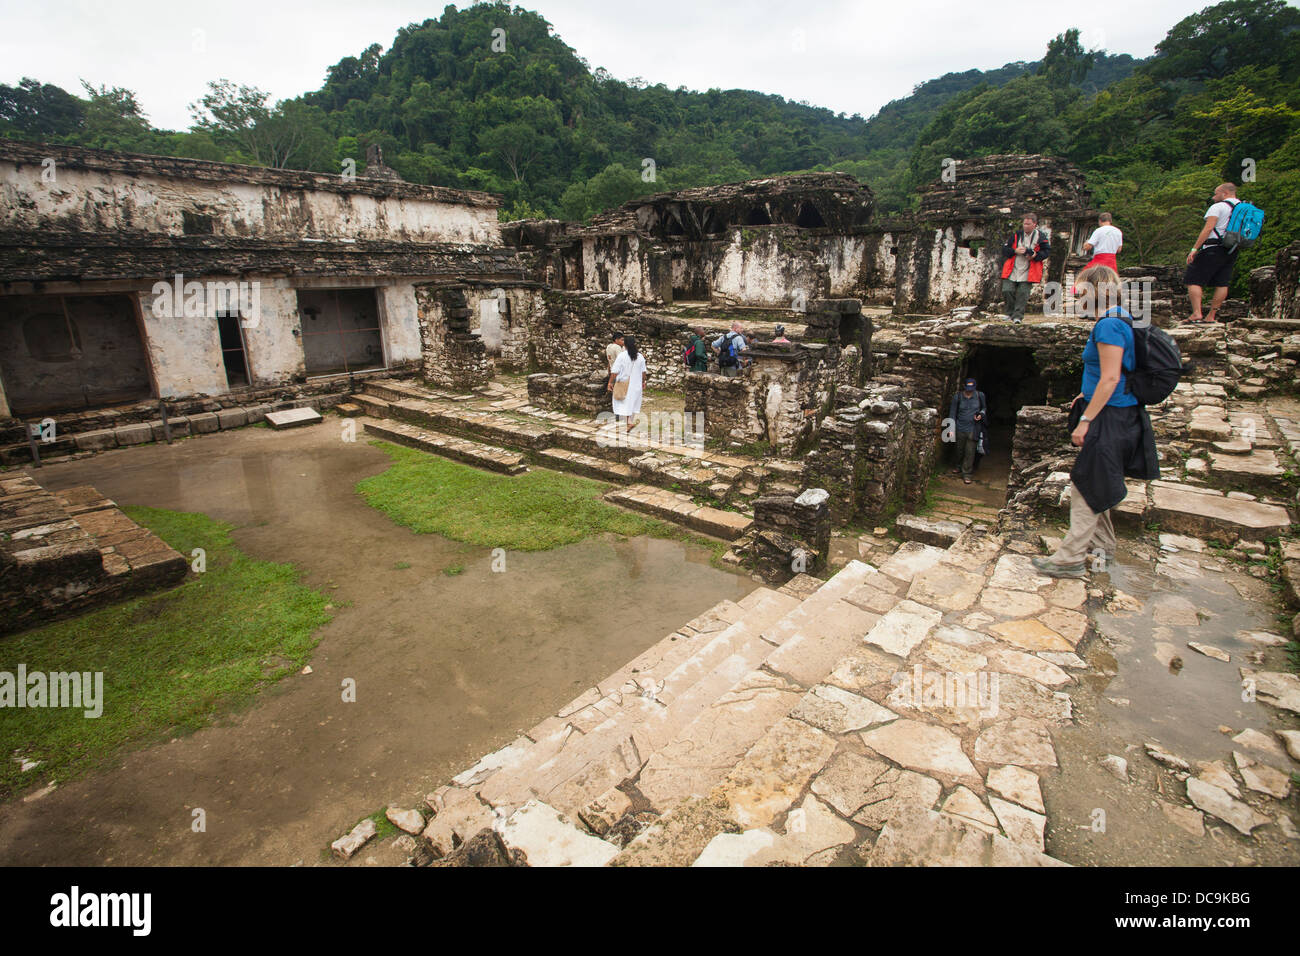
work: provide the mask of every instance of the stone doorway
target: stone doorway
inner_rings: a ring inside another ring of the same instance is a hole
[[[298,290],[298,301],[302,324],[302,338],[307,375],[323,375],[383,368],[385,363],[375,289]]]
[[[987,452],[979,464],[976,477],[980,484],[1004,495],[1011,466],[1011,456],[1017,412],[1024,406],[1047,404],[1049,382],[1037,366],[1033,349],[1028,347],[979,344],[972,347],[962,370],[961,379],[975,377],[979,390],[985,393],[988,409],[989,439]]]
[[[153,392],[149,366],[134,304],[129,296],[120,295],[45,295],[0,297],[0,374],[12,413],[17,416],[44,414],[135,401],[149,397]]]

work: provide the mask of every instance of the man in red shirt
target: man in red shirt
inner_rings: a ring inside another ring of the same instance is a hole
[[[1010,320],[1014,323],[1020,323],[1023,319],[1032,286],[1042,280],[1044,264],[1050,254],[1050,236],[1048,230],[1039,227],[1037,214],[1028,212],[1022,219],[1022,229],[1013,234],[1003,246],[1003,264],[1001,289]]]

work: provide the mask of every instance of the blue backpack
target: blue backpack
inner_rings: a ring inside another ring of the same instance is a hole
[[[1223,231],[1221,243],[1226,251],[1232,252],[1247,248],[1257,241],[1262,231],[1265,215],[1263,210],[1249,202],[1239,201],[1233,205],[1230,217]]]

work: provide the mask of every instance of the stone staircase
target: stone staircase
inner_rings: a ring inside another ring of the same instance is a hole
[[[531,407],[526,401],[506,398],[489,389],[476,394],[452,393],[395,380],[367,383],[364,390],[350,399],[364,414],[368,434],[506,474],[522,473],[529,464],[572,472],[623,486],[608,500],[732,541],[746,530],[753,516],[727,508],[746,510],[748,502],[763,493],[799,493],[803,470],[799,462],[768,460],[761,462],[687,444],[650,440],[635,433],[619,432],[616,426]]]
[[[878,568],[856,560],[824,583],[802,575],[780,589],[758,588],[739,603],[722,602],[667,637],[499,751],[486,756],[426,799],[424,841],[441,865],[481,865],[486,857],[538,865],[827,865],[831,863],[1051,865],[1043,840],[1047,822],[1037,774],[1057,765],[1050,729],[1071,719],[1068,670],[1085,667],[1075,651],[1087,632],[1082,581],[1053,581],[1035,574],[1024,556],[1002,553],[1002,539],[969,530],[947,549],[906,542]],[[972,699],[931,698],[927,671],[970,681]],[[993,686],[992,700],[973,698],[976,679]]]
[[[152,533],[133,522],[110,501],[90,486],[78,486],[55,495],[24,474],[0,478],[0,634],[20,631],[130,596],[178,584],[189,568],[185,558]]]

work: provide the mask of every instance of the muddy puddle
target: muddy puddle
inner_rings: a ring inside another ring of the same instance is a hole
[[[1272,737],[1272,730],[1300,726],[1294,715],[1244,697],[1239,668],[1286,669],[1283,649],[1265,648],[1238,635],[1248,631],[1278,632],[1272,589],[1234,562],[1184,550],[1157,559],[1153,548],[1138,544],[1136,552],[1124,549],[1108,580],[1135,600],[1136,610],[1112,604],[1092,611],[1097,632],[1083,653],[1090,668],[1072,693],[1077,723],[1054,734],[1061,770],[1042,779],[1051,821],[1047,852],[1071,863],[1113,865],[1295,865],[1300,862],[1300,843],[1287,840],[1276,823],[1259,828],[1247,839],[1213,817],[1205,816],[1206,830],[1198,835],[1192,816],[1177,810],[1188,806],[1184,784],[1145,755],[1145,743],[1154,742],[1195,767],[1199,761],[1221,761],[1231,768],[1233,750],[1244,750],[1230,738],[1250,727]],[[1281,802],[1243,790],[1252,805],[1273,818],[1286,807],[1294,816],[1296,796]],[[1129,782],[1122,781],[1100,765],[1109,754],[1127,759]],[[1189,641],[1227,651],[1230,661],[1217,660],[1188,646]]]
[[[132,752],[30,804],[16,799],[0,807],[0,861],[11,864],[317,864],[325,847],[360,819],[386,805],[410,806],[482,755],[507,743],[684,622],[724,599],[738,600],[757,586],[750,579],[714,569],[704,549],[656,539],[593,539],[545,553],[507,553],[505,573],[493,572],[491,551],[399,528],[355,494],[355,483],[388,467],[387,456],[364,442],[343,443],[329,423],[288,433],[253,428],[167,445],[124,449],[32,471],[37,480],[54,490],[88,482],[119,503],[200,512],[233,524],[235,545],[255,557],[294,564],[337,605],[332,622],[320,630],[310,675],[293,674],[264,693],[252,707],[196,734]],[[207,833],[194,834],[190,826],[193,808],[206,811]],[[340,687],[346,677],[356,681],[356,702],[344,703]]]

